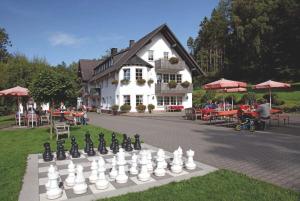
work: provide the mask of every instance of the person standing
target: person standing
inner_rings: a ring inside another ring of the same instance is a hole
[[[266,100],[264,98],[261,102],[260,106],[259,104],[256,111],[259,115],[259,119],[262,124],[263,131],[265,129],[266,125],[265,121],[270,119],[270,107]]]
[[[60,114],[61,112],[60,118],[60,122],[63,122],[65,118],[64,117],[64,112],[66,109],[65,104],[64,106],[64,102],[61,102],[60,109]]]

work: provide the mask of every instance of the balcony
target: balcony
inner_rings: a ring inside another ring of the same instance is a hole
[[[183,60],[179,60],[178,63],[174,64],[171,64],[168,59],[162,58],[163,59],[156,60],[155,63],[155,68],[156,72],[164,72],[175,73],[185,69],[185,62]]]
[[[158,94],[183,94],[190,93],[193,91],[193,87],[191,83],[187,88],[182,87],[180,83],[174,88],[170,88],[168,85],[168,83],[161,83],[159,84],[155,84],[155,93]]]

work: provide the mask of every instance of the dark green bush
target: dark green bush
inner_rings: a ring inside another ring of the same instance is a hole
[[[177,84],[177,82],[173,80],[171,80],[171,82],[170,80],[168,84],[169,88],[176,88]]]
[[[256,95],[253,93],[247,93],[243,95],[240,101],[240,103],[245,104],[252,104],[256,102]]]
[[[123,104],[120,108],[121,111],[124,112],[129,112],[131,110],[131,106],[127,104]]]
[[[111,108],[113,111],[118,111],[119,109],[119,105],[112,105]]]
[[[216,95],[216,92],[213,90],[210,90],[206,91],[206,93],[202,96],[201,101],[201,103],[206,103],[210,100],[211,100],[215,99]]]
[[[144,85],[146,81],[145,79],[137,79],[136,81],[138,85]]]
[[[188,88],[190,86],[190,82],[186,81],[184,82],[182,82],[181,85],[183,88]]]
[[[284,101],[280,100],[277,94],[273,93],[275,94],[271,94],[272,104],[277,105],[283,105],[284,103]],[[264,94],[263,97],[265,99],[269,102],[270,94],[269,96],[269,92],[268,94]]]
[[[169,60],[170,63],[173,64],[177,64],[179,61],[179,59],[175,57],[171,57]]]
[[[141,113],[145,112],[146,106],[142,104],[140,104],[136,106],[136,110]]]

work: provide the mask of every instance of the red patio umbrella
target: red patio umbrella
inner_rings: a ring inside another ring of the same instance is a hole
[[[267,81],[253,86],[253,89],[269,89],[270,109],[271,107],[271,100],[272,102],[271,95],[271,88],[290,88],[291,86],[290,84],[286,83],[278,82],[270,80]]]
[[[221,91],[228,93],[241,92],[245,92],[248,90],[245,88],[240,87],[238,88],[232,88],[224,89]],[[233,108],[233,99],[231,96],[232,101],[231,99],[232,103],[232,110]]]

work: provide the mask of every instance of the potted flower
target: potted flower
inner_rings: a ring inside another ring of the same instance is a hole
[[[169,60],[170,63],[173,64],[177,64],[179,61],[179,59],[175,57],[171,57]]]
[[[136,110],[140,113],[141,113],[145,112],[146,106],[142,104],[140,104],[136,106]]]
[[[113,115],[117,115],[117,113],[119,109],[119,105],[112,105],[112,107],[111,107]]]
[[[118,84],[118,80],[115,80],[115,79],[111,81],[112,86],[113,85],[117,85]]]
[[[147,80],[140,78],[142,79],[137,79],[136,81],[138,85],[144,85],[146,81]]]
[[[122,81],[121,79],[121,84],[124,85],[130,84],[128,83],[131,82],[127,79],[123,79]]]
[[[172,80],[171,81],[170,80],[168,84],[169,88],[176,88],[177,84],[176,81]]]
[[[149,84],[147,85],[150,85],[154,83],[154,80],[150,78],[147,83]]]
[[[148,104],[148,110],[150,114],[151,114],[155,107],[153,104]]]
[[[129,112],[131,110],[131,106],[127,104],[123,104],[120,108],[121,111],[124,112]]]
[[[186,81],[184,82],[182,82],[181,85],[183,88],[188,88],[190,86],[190,82]]]

